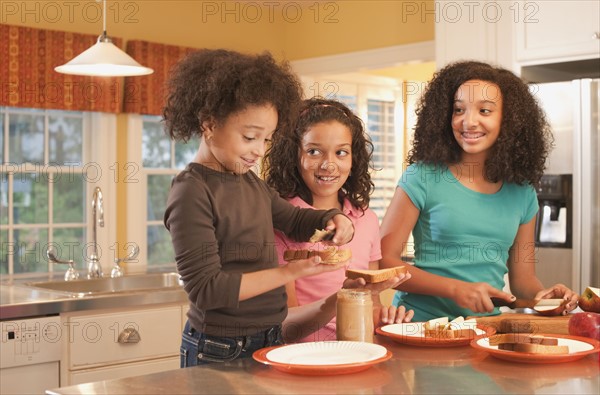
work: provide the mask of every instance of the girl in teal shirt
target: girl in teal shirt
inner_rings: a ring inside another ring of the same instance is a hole
[[[577,307],[577,294],[560,283],[546,289],[536,276],[534,233],[538,203],[533,186],[541,179],[552,138],[545,116],[525,83],[509,71],[478,62],[457,62],[442,69],[430,82],[419,104],[413,146],[408,157],[409,166],[403,174],[381,225],[382,245],[382,267],[409,265],[401,260],[409,235],[413,232],[415,257],[414,266],[409,266],[412,279],[397,288],[405,292],[401,303],[415,311],[414,321],[424,321],[434,318],[494,314],[498,313],[491,300],[492,296],[509,301],[515,298],[563,298],[568,301],[567,310]],[[511,293],[504,292],[504,274],[508,274]]]

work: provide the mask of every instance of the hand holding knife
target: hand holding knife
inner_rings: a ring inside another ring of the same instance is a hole
[[[568,313],[566,306],[570,300],[560,299],[516,299],[512,301],[507,301],[503,299],[492,297],[491,299],[494,306],[499,307],[505,306],[512,309],[519,308],[529,308],[534,310],[541,314],[548,315],[564,315]]]

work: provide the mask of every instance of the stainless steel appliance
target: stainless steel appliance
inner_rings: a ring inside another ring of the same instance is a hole
[[[539,205],[539,210],[537,215],[535,241],[537,247],[572,248],[572,178],[572,174],[563,174],[559,175],[544,175],[537,189],[537,194]]]
[[[575,81],[532,84],[531,88],[542,105],[551,124],[555,139],[555,146],[548,160],[546,174],[538,193],[540,205],[536,235],[537,253],[536,274],[546,286],[561,282],[580,293],[589,285],[598,287],[600,283],[600,232],[599,163],[600,95],[598,79],[580,79]],[[564,226],[558,223],[561,217],[561,207],[564,215]],[[570,188],[564,189],[570,178],[572,182]],[[571,233],[569,238],[568,230],[569,222],[571,227]],[[545,228],[550,233],[541,234]],[[570,197],[571,207],[567,206]]]

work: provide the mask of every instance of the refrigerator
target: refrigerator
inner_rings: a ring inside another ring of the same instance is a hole
[[[537,191],[540,205],[536,231],[536,274],[546,287],[559,283],[565,284],[579,294],[588,286],[600,287],[600,213],[599,158],[600,100],[599,79],[579,79],[574,81],[531,84],[530,88],[542,106],[551,125],[555,141],[548,159],[544,177]]]

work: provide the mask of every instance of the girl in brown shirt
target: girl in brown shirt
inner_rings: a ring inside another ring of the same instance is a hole
[[[171,234],[178,270],[191,303],[181,349],[181,367],[207,362],[224,361],[251,356],[256,349],[282,343],[282,323],[287,315],[285,284],[298,278],[341,269],[345,262],[334,265],[321,265],[318,257],[298,261],[279,267],[275,247],[273,229],[278,229],[296,241],[307,241],[316,229],[336,229],[332,244],[343,245],[352,239],[354,231],[351,221],[336,209],[324,211],[297,208],[283,199],[250,170],[259,164],[276,130],[292,125],[301,97],[300,83],[286,64],[277,64],[270,54],[247,55],[225,50],[201,50],[189,55],[177,65],[169,81],[167,102],[163,112],[167,131],[171,138],[185,142],[194,137],[200,138],[200,147],[193,162],[173,179],[164,219],[165,225]],[[306,320],[324,312],[333,315],[336,300],[330,299],[309,306],[291,319],[296,329]]]

